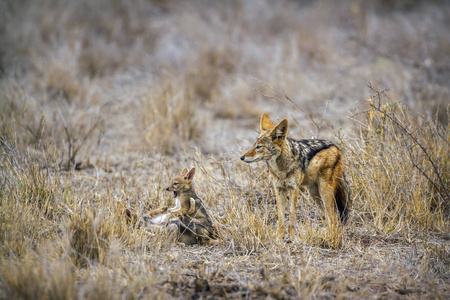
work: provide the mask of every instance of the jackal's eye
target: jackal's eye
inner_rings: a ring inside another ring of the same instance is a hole
[[[178,182],[174,182],[173,185],[176,186],[178,185]]]
[[[260,145],[258,145],[254,148],[257,149],[261,149],[263,147]]]

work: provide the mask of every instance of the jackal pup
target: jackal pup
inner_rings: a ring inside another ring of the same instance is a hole
[[[193,178],[195,174],[195,167],[189,171],[185,168],[180,175],[176,175],[171,184],[166,190],[173,193],[175,203],[175,207],[169,208],[166,206],[150,211],[141,218],[141,222],[147,227],[154,225],[166,225],[169,233],[176,235],[176,241],[189,245],[198,243],[203,245],[207,244],[211,245],[217,243],[216,239],[217,237],[216,230],[202,200],[197,195],[193,186]],[[131,211],[127,210],[127,216],[132,217]]]
[[[341,223],[346,223],[350,208],[350,200],[349,191],[344,176],[344,168],[342,154],[338,147],[329,141],[316,139],[306,139],[298,140],[287,138],[288,120],[283,118],[275,127],[266,112],[261,116],[260,129],[260,135],[252,148],[241,157],[242,162],[250,163],[260,161],[265,161],[268,167],[270,176],[276,193],[276,197],[278,216],[278,233],[281,237],[285,234],[284,211],[284,202],[287,197],[290,201],[290,207],[289,234],[293,235],[297,224],[295,208],[295,202],[298,197],[300,188],[308,188],[311,196],[324,212],[329,226],[336,224],[336,208],[339,214]]]

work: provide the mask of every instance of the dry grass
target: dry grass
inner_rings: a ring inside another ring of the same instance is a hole
[[[436,2],[385,1],[374,3],[347,0],[339,3],[276,1],[132,1],[4,1],[0,3],[0,45],[0,92],[0,299],[130,298],[448,298],[450,285],[450,175],[448,61],[450,5]],[[276,119],[289,118],[290,136],[304,138],[317,137],[331,139],[344,151],[347,175],[352,190],[353,206],[350,220],[345,228],[326,229],[322,213],[305,192],[297,203],[298,235],[278,240],[275,196],[264,165],[244,165],[238,159],[257,137],[258,117],[266,110]],[[207,206],[218,229],[221,243],[209,247],[173,245],[162,232],[149,231],[125,219],[124,207],[133,207],[137,213],[164,205],[173,205],[171,196],[164,191],[171,178],[183,168],[196,166],[195,188]],[[389,87],[389,92],[376,87]]]
[[[360,142],[354,144],[352,151],[365,154],[356,156],[351,162],[349,169],[357,173],[352,173],[354,192],[362,197],[364,204],[361,211],[365,216],[381,232],[393,234],[399,232],[410,234],[414,232],[427,231],[433,228],[444,229],[449,210],[448,169],[449,158],[448,129],[434,119],[413,115],[403,103],[396,101],[391,101],[383,91],[376,91],[374,104],[373,98],[369,100],[370,106],[366,114],[366,122],[363,121],[360,136]]]
[[[192,97],[183,85],[178,85],[167,78],[166,82],[159,82],[153,89],[143,91],[139,97],[141,101],[139,103],[139,117],[142,121],[142,131],[138,131],[138,135],[145,138],[144,151],[157,151],[166,154],[174,154],[174,152],[181,152],[185,144],[189,141],[195,142],[201,139],[205,128],[200,116],[196,114],[195,107],[191,105],[192,101]]]

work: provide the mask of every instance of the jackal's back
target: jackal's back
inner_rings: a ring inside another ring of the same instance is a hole
[[[316,139],[303,139],[299,140],[288,138],[286,140],[290,147],[293,156],[296,157],[297,161],[301,168],[303,173],[306,173],[309,165],[309,163],[314,156],[321,151],[329,148],[333,146],[337,147],[331,142],[326,140]]]

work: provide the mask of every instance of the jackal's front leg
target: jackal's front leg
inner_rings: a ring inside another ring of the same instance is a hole
[[[157,209],[155,209],[151,211],[146,215],[150,217],[151,217],[161,214],[166,213],[168,211],[168,207],[166,206],[162,207],[161,207]]]
[[[184,206],[182,206],[178,209],[171,211],[171,217],[178,218],[182,217],[184,215],[191,215],[195,213],[195,199],[191,198],[190,197],[190,201],[189,208]],[[169,210],[170,212],[170,209]]]
[[[289,235],[294,236],[295,232],[295,231],[298,226],[296,215],[296,202],[298,198],[299,194],[299,187],[296,187],[290,194],[290,199],[289,197],[290,205],[290,211],[288,229]]]
[[[195,213],[195,208],[196,208],[195,206],[196,202],[194,198],[190,198],[190,207],[187,213],[187,214],[191,215]]]
[[[285,223],[284,219],[285,215],[285,210],[284,203],[287,195],[286,190],[275,187],[276,195],[277,210],[278,216],[278,234],[279,238],[284,236],[286,231],[285,227]]]

